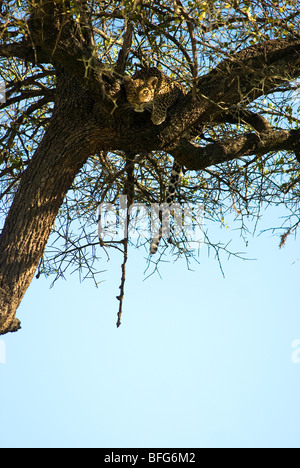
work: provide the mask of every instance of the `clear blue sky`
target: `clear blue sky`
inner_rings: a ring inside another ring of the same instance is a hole
[[[278,250],[279,239],[267,233],[257,238],[250,238],[247,255],[258,260],[246,262],[236,259],[224,260],[225,280],[221,275],[217,262],[202,249],[200,263],[193,272],[187,272],[184,262],[163,264],[161,268],[162,280],[156,275],[144,281],[145,260],[143,252],[130,252],[122,327],[116,329],[117,296],[120,279],[120,261],[103,262],[100,269],[109,268],[102,278],[106,280],[97,290],[91,283],[79,283],[75,276],[49,290],[50,280],[34,280],[25,297],[18,313],[23,329],[18,333],[0,337],[5,348],[5,363],[0,363],[0,447],[171,447],[300,447],[300,407],[299,403],[300,365],[292,361],[293,341],[300,338],[300,314],[299,299],[300,257],[299,240],[290,239],[284,249]],[[215,225],[216,237],[222,238],[231,234],[238,246],[238,233],[221,230]],[[273,222],[268,214],[263,227]]]

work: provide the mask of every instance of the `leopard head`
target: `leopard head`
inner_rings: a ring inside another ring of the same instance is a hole
[[[148,78],[147,80],[137,79],[133,79],[130,77],[124,77],[124,81],[127,100],[135,112],[144,112],[145,109],[151,109],[153,105],[154,98],[156,86],[157,86],[158,78],[153,76]]]

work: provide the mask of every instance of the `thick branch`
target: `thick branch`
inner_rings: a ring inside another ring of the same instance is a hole
[[[69,74],[78,80],[82,87],[96,100],[103,100],[105,94],[103,76],[104,73],[107,81],[112,80],[111,72],[98,60],[92,36],[92,28],[89,28],[86,7],[84,6],[83,24],[77,24],[63,2],[56,0],[50,2],[46,0],[39,0],[36,4],[28,23],[33,50],[42,50],[43,54],[48,58],[48,62],[53,64],[56,68],[60,67],[68,70]]]
[[[8,58],[18,58],[35,64],[40,63],[40,64],[45,63],[49,63],[49,56],[42,51],[39,47],[35,49],[27,42],[24,41],[20,43],[0,44],[0,56]]]
[[[287,82],[300,75],[300,36],[293,39],[280,39],[267,42],[262,45],[252,46],[244,50],[232,57],[220,63],[215,69],[205,76],[199,78],[197,86],[198,90],[197,99],[193,99],[191,92],[173,108],[171,121],[162,128],[159,136],[165,147],[169,147],[174,139],[178,138],[189,128],[196,124],[212,124],[220,121],[220,115],[231,112],[231,109],[242,103],[246,106],[262,95],[276,89],[279,85]]]
[[[126,66],[126,61],[129,54],[132,43],[132,35],[134,27],[132,22],[127,22],[125,29],[123,40],[123,44],[121,50],[119,51],[118,58],[115,69],[115,72],[120,75],[124,75],[125,70]]]
[[[186,140],[182,139],[176,148],[170,151],[176,160],[190,170],[202,170],[210,166],[222,163],[231,160],[238,159],[245,156],[254,155],[262,155],[274,151],[288,150],[297,152],[300,147],[300,130],[275,130],[270,132],[262,133],[259,135],[254,133],[242,135],[236,139],[217,142],[203,147],[197,146],[192,144]]]

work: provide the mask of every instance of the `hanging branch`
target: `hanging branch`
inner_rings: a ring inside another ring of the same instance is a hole
[[[125,153],[126,162],[125,169],[127,174],[127,178],[124,189],[124,193],[127,197],[126,227],[125,232],[125,236],[122,242],[124,246],[123,255],[124,260],[121,268],[122,272],[120,288],[120,295],[116,297],[119,302],[119,310],[117,316],[117,328],[121,325],[121,321],[123,305],[123,301],[125,293],[126,271],[126,265],[128,258],[128,235],[130,219],[130,207],[134,202],[134,164],[135,154],[129,151]]]

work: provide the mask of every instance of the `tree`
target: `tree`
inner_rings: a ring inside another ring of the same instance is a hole
[[[96,206],[102,202],[115,202],[119,194],[127,194],[128,200],[147,204],[163,200],[166,176],[170,169],[169,155],[186,168],[179,201],[203,204],[205,217],[221,222],[226,209],[235,212],[245,232],[247,218],[258,216],[263,204],[285,204],[290,214],[282,227],[281,243],[299,227],[300,134],[296,102],[300,62],[299,12],[296,0],[161,1],[129,0],[7,0],[0,2],[0,44],[1,78],[6,90],[6,96],[1,105],[0,141],[1,211],[6,218],[0,237],[0,334],[19,330],[20,324],[15,312],[35,273],[64,275],[64,268],[70,264],[87,269],[86,276],[95,274],[99,249],[122,248],[125,254],[120,297],[122,303],[128,241],[105,243],[98,240],[95,231],[89,231],[88,226],[95,221]],[[167,121],[158,127],[152,124],[148,113],[137,114],[128,110],[121,78],[130,74],[141,66],[156,66],[186,86],[187,94],[169,110]],[[178,254],[188,254],[183,239],[173,239],[173,247]],[[62,244],[54,244],[45,250],[51,231]],[[72,224],[75,220],[78,232],[73,233]],[[214,245],[217,253],[220,246]]]

